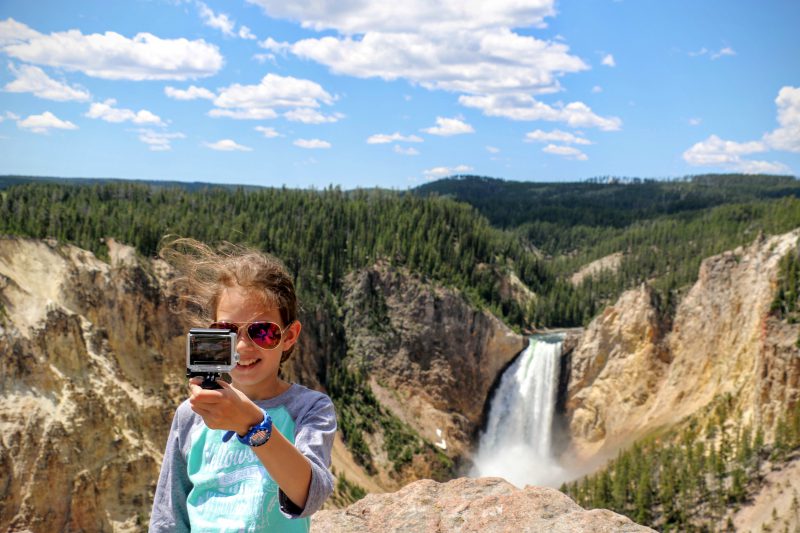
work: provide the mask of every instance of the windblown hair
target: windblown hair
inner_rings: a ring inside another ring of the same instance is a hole
[[[168,236],[162,240],[159,256],[177,269],[179,275],[174,281],[178,299],[178,313],[186,317],[193,326],[206,327],[216,320],[216,312],[223,288],[238,286],[246,290],[248,294],[261,300],[266,309],[278,308],[284,328],[297,319],[298,305],[294,284],[287,270],[281,261],[273,256],[254,249],[225,242],[215,249],[194,239]],[[293,350],[294,346],[282,353],[281,364],[289,358]]]

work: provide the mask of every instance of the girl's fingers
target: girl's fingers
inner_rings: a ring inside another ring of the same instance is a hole
[[[224,395],[221,390],[203,389],[199,387],[192,386],[191,399],[204,403],[210,404],[216,404],[224,400]]]

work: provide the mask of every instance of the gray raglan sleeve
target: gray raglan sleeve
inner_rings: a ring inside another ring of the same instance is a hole
[[[295,440],[295,447],[310,460],[311,466],[311,481],[305,507],[301,509],[296,505],[280,490],[279,497],[281,511],[291,518],[300,518],[310,516],[322,507],[323,503],[333,492],[333,476],[329,469],[331,462],[331,452],[337,427],[334,407],[329,397],[323,394],[317,393],[317,397],[303,417],[297,421]]]
[[[185,457],[182,449],[191,421],[187,412],[188,406],[182,405],[176,410],[168,438],[154,499],[149,528],[150,533],[159,532],[190,532],[190,527],[187,509],[187,497],[192,485],[188,477]]]

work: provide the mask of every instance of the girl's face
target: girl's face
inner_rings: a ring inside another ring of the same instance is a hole
[[[296,321],[287,329],[277,308],[267,309],[262,302],[237,285],[223,289],[216,311],[216,321],[240,324],[261,321],[269,321],[277,324],[284,330],[279,345],[273,349],[266,350],[256,346],[246,333],[246,326],[240,328],[237,345],[240,361],[231,372],[233,385],[252,400],[267,399],[278,395],[287,389],[289,385],[278,378],[281,354],[296,342],[300,329],[300,323]]]

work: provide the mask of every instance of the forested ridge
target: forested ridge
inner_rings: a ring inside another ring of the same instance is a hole
[[[154,188],[142,183],[121,182],[80,186],[32,183],[12,186],[3,191],[0,206],[0,232],[39,238],[51,237],[78,245],[103,257],[108,254],[102,239],[110,237],[131,245],[146,257],[156,254],[162,236],[170,234],[193,237],[212,244],[223,240],[256,246],[283,259],[296,278],[301,291],[314,300],[320,291],[337,293],[345,273],[383,259],[399,264],[434,280],[463,290],[476,304],[490,306],[515,325],[524,325],[525,317],[514,301],[501,301],[492,272],[477,265],[491,265],[504,272],[510,267],[535,292],[545,292],[554,279],[542,261],[524,248],[514,235],[493,228],[469,206],[445,198],[425,199],[409,194],[399,194],[378,190],[362,190],[346,193],[333,187],[322,191],[266,188],[251,190],[210,187],[196,192],[178,188]]]
[[[405,193],[376,189],[345,191],[332,187],[322,190],[187,185],[178,187],[171,182],[37,180],[15,177],[1,177],[0,232],[41,238],[53,237],[105,255],[102,237],[112,237],[136,247],[144,256],[154,255],[162,236],[169,233],[215,242],[225,240],[251,244],[284,258],[303,291],[313,298],[325,291],[337,292],[344,274],[383,259],[402,266],[440,283],[460,289],[476,305],[485,306],[517,328],[583,326],[625,290],[646,281],[656,287],[662,309],[668,316],[683,291],[695,281],[701,259],[753,241],[760,233],[778,234],[800,226],[800,182],[792,177],[719,175],[664,182],[645,180],[548,184],[514,182],[478,177],[450,178]],[[619,268],[588,278],[575,287],[567,278],[584,264],[613,253],[623,253]],[[513,271],[539,298],[526,305],[500,296],[500,278]]]
[[[590,179],[582,182],[555,183],[539,182],[518,182],[478,176],[457,176],[436,181],[419,187],[415,190],[418,194],[446,196],[474,205],[496,228],[515,228],[531,222],[550,222],[562,227],[583,226],[596,226],[622,228],[634,222],[652,219],[660,216],[702,210],[725,204],[740,203],[791,196],[800,197],[800,181],[790,176],[725,174],[691,176],[669,180],[606,177]],[[563,248],[552,252],[569,250]]]

